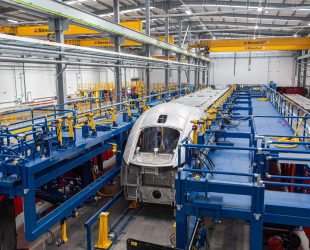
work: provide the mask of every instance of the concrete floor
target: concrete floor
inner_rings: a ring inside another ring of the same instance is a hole
[[[131,238],[167,246],[171,246],[170,239],[170,235],[173,234],[173,225],[175,220],[173,207],[147,204],[139,210],[129,210],[126,216],[124,214],[130,203],[121,197],[109,210],[110,213],[109,228],[122,216],[121,223],[115,228],[115,232],[119,231],[120,227],[126,225],[119,236],[110,249],[115,250],[126,250],[126,239]],[[249,227],[245,222],[241,221],[225,219],[221,224],[215,224],[212,219],[207,219],[207,225],[209,242],[212,250],[249,250]],[[86,249],[86,234],[83,225],[107,200],[102,200],[94,204],[80,208],[78,218],[68,220],[68,242],[60,247],[55,246],[46,246],[45,241],[50,241],[50,236],[48,233],[41,237],[30,245],[24,246],[32,250],[39,250],[43,249],[50,250],[69,250],[73,249],[78,250]],[[98,223],[96,222],[92,227],[92,246],[97,242],[98,232]],[[60,226],[58,225],[51,230],[60,239]]]
[[[215,224],[211,219],[207,219],[207,232],[209,240],[211,250],[249,250],[249,226],[246,222],[238,220],[228,219],[223,219],[221,224]]]

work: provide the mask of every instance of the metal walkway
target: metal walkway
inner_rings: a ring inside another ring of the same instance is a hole
[[[299,109],[299,117],[293,114],[283,98],[265,86],[259,93],[242,89],[235,91],[232,98],[223,105],[221,109],[223,113],[233,104],[233,108],[230,116],[232,124],[223,124],[223,116],[214,121],[206,135],[201,135],[200,144],[190,144],[186,140],[184,144],[186,161],[184,166],[179,166],[180,170],[176,181],[177,233],[177,248],[186,249],[192,236],[192,232],[186,218],[190,216],[195,218],[212,217],[219,221],[223,218],[243,219],[250,223],[250,250],[262,250],[263,222],[299,226],[310,226],[310,194],[306,194],[310,188],[308,176],[285,176],[279,175],[271,176],[269,172],[270,161],[275,160],[298,164],[304,170],[308,170],[310,164],[309,135],[305,128],[309,114]],[[294,137],[295,126],[302,122],[300,140],[294,148],[280,148],[285,145],[275,146],[278,142],[277,136],[286,137]],[[197,167],[195,159],[197,152],[207,152],[216,168],[204,167],[206,168]],[[266,190],[266,186],[279,186],[294,187],[298,193]],[[266,96],[268,100],[263,99]]]

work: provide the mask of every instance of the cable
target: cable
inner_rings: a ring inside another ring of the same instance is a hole
[[[277,141],[282,142],[300,142],[300,139],[298,138],[294,138],[295,137],[298,135],[298,132],[302,123],[304,119],[303,117],[299,122],[293,136],[293,138],[285,138],[281,138]],[[281,144],[275,144],[276,147],[281,148],[294,148],[298,147],[298,144],[283,145]],[[277,138],[279,137],[271,137],[271,139]],[[306,114],[303,115],[306,116]]]
[[[53,246],[55,244],[56,240],[56,238],[53,232],[49,230],[46,232],[49,233],[51,236],[51,240],[52,241],[48,242],[48,238],[46,238],[45,243],[45,245],[49,246]]]

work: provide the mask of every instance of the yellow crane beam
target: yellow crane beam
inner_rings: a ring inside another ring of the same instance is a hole
[[[15,26],[17,27],[4,26],[0,27],[0,33],[8,34],[11,35],[33,37],[45,37],[49,35],[54,33],[55,32],[49,30],[48,25],[32,25],[30,26]],[[66,35],[76,35],[95,34],[99,34],[103,33],[101,32],[80,26],[74,24],[70,24],[68,30],[64,31],[65,36]],[[138,21],[121,21],[121,25],[132,29],[138,31],[142,32],[142,21],[136,20]]]
[[[54,33],[53,31],[49,31],[48,25],[31,25],[33,26],[0,27],[0,33],[19,36],[34,37],[46,37]],[[74,39],[68,40],[70,39],[65,40],[65,43],[68,44],[80,46],[85,47],[111,47],[115,45],[110,42],[110,38],[105,38],[103,39]],[[101,33],[101,32],[76,25],[70,24],[68,30],[64,31],[64,35],[96,35]],[[125,26],[132,29],[142,32],[142,21],[138,20],[136,21],[121,21],[121,25]],[[122,45],[120,45],[124,47],[129,46],[141,46],[141,43],[129,40],[126,39]],[[174,36],[169,36],[169,43],[174,45]],[[165,41],[165,37],[162,36],[155,37],[160,40]]]
[[[79,46],[84,47],[111,47],[115,45],[109,41],[111,40],[108,38],[104,38],[102,39],[79,39],[65,40],[66,45],[67,44]],[[120,45],[124,47],[135,46],[142,46],[142,44],[137,42],[125,39],[124,43]],[[174,38],[175,37],[171,36],[169,38],[169,43],[173,44]],[[164,37],[158,36],[160,37],[155,37],[160,40],[165,41],[165,37]]]
[[[310,49],[310,38],[269,38],[265,39],[251,39],[229,40],[214,40],[202,41],[196,44],[190,44],[187,49],[208,47],[210,52],[232,52],[255,51],[259,51],[282,50],[299,50]]]

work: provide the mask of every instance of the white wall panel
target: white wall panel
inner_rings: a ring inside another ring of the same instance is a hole
[[[265,84],[270,81],[274,81],[280,86],[291,86],[294,73],[294,66],[295,60],[293,52],[261,52],[251,53],[251,59],[248,52],[243,53],[236,53],[236,59],[233,53],[215,53],[211,54],[210,83],[219,86],[235,83],[244,84]]]

